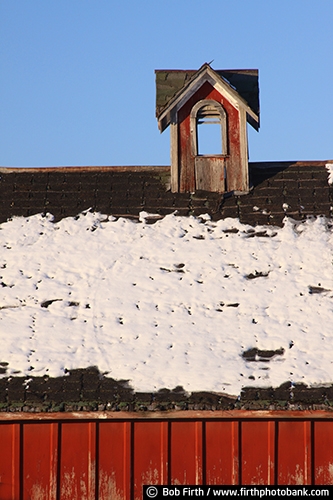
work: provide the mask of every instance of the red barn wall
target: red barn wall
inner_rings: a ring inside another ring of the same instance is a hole
[[[184,485],[188,484],[227,485],[333,485],[333,413],[320,411],[316,412],[266,412],[230,411],[223,412],[184,412],[179,412],[158,417],[147,414],[142,416],[111,413],[70,414],[1,415],[0,424],[1,451],[0,458],[0,499],[5,500],[97,500],[138,500],[142,498],[142,488],[144,484]]]

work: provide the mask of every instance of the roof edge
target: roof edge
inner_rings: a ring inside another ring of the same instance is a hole
[[[51,172],[71,173],[92,172],[109,172],[111,171],[119,173],[124,172],[148,172],[146,171],[153,172],[169,171],[171,166],[165,165],[156,166],[134,165],[129,165],[127,166],[61,166],[39,167],[0,167],[0,173],[6,174],[11,173],[35,173],[40,172],[44,173]]]
[[[244,420],[257,419],[298,420],[311,419],[332,419],[333,412],[329,410],[262,410],[203,410],[149,411],[130,412],[124,411],[85,411],[63,412],[42,412],[38,413],[16,412],[0,412],[0,421],[27,421],[32,420],[36,421],[73,420],[136,420],[151,420],[155,419],[162,420],[182,419],[186,420],[195,419],[240,419]]]
[[[73,173],[90,172],[94,173],[103,172],[108,172],[112,171],[116,173],[129,172],[155,172],[157,173],[170,171],[170,165],[156,165],[152,166],[148,165],[129,165],[125,166],[61,166],[39,167],[0,167],[0,174],[21,173],[50,173],[54,172],[69,173]],[[265,161],[253,162],[249,161],[249,167],[265,169],[286,167],[291,166],[296,166],[300,167],[304,166],[323,167],[327,164],[333,163],[333,159],[327,160],[293,160],[289,161],[285,160],[281,161]]]
[[[243,106],[247,113],[251,118],[250,123],[255,127],[253,122],[257,123],[259,128],[259,114],[256,113],[239,93],[230,83],[227,79],[222,76],[207,63],[204,63],[178,91],[159,112],[156,112],[156,117],[158,121],[158,125],[161,132],[162,132],[167,128],[170,123],[169,117],[172,109],[180,102],[182,102],[182,98],[191,87],[194,87],[193,91],[195,91],[195,84],[199,82],[200,78],[204,78],[205,74],[214,80],[223,87],[225,87],[225,91],[230,93],[233,98]],[[223,71],[222,69],[217,71]],[[190,98],[192,94],[188,96]]]

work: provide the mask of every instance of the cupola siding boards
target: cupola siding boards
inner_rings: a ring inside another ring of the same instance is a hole
[[[156,70],[156,115],[161,133],[170,125],[171,147],[171,192],[182,192],[208,191],[221,193],[230,192],[237,194],[247,194],[249,189],[248,147],[247,138],[247,121],[257,130],[259,129],[259,97],[258,70],[214,70],[206,62],[198,71],[184,70]]]

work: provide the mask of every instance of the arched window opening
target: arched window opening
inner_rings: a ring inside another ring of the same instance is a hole
[[[211,100],[203,100],[198,103],[192,108],[191,117],[191,129],[193,136],[193,154],[196,156],[208,156],[227,155],[227,141],[226,118],[226,114],[224,109],[218,102]]]
[[[198,155],[219,155],[223,154],[223,150],[222,146],[223,142],[223,130],[221,120],[221,116],[216,107],[207,105],[199,109],[197,116],[197,141]]]

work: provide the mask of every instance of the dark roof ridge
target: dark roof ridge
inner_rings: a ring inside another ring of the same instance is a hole
[[[171,170],[169,165],[125,165],[123,166],[71,166],[29,167],[0,167],[0,173],[8,174],[9,173],[25,173],[48,172],[52,172],[56,171],[61,173],[66,172],[76,173],[79,172],[130,172],[128,171],[137,172],[147,172],[147,171],[151,172],[156,171],[156,172],[167,171]]]
[[[279,161],[267,161],[253,162],[249,162],[249,167],[260,168],[275,168],[295,166],[301,167],[303,166],[324,167],[328,163],[333,163],[333,160],[306,160],[292,161],[283,160]]]
[[[258,69],[254,68],[242,69],[217,69],[215,70],[212,68],[214,72],[234,72],[247,74],[249,72],[253,72],[258,73]],[[191,69],[155,69],[155,73],[159,72],[178,73],[195,73],[199,70]]]

